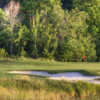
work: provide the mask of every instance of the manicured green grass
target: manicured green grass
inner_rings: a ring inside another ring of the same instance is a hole
[[[63,72],[74,71],[78,71],[84,73],[82,74],[95,75],[99,75],[100,73],[99,74],[100,70],[100,63],[95,63],[79,62],[75,63],[77,62],[60,62],[52,61],[44,59],[40,59],[36,60],[32,59],[28,59],[24,58],[25,59],[18,58],[20,59],[4,59],[0,60],[0,72],[2,72],[2,73],[7,71],[18,70],[34,70],[47,71],[53,73]]]

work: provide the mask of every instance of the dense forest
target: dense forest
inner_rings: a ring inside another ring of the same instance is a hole
[[[0,57],[12,57],[10,56],[23,57],[42,58],[53,59],[61,61],[82,61],[83,57],[87,61],[100,61],[100,1],[98,0],[45,0],[0,0],[0,53]]]

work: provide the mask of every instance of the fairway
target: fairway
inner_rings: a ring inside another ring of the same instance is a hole
[[[28,70],[32,70],[47,71],[53,73],[65,72],[72,71],[70,72],[74,71],[78,71],[83,73],[83,74],[98,75],[99,75],[100,69],[100,63],[92,63],[82,62],[84,63],[80,62],[76,62],[78,63],[72,62],[60,62],[52,61],[37,59],[39,60],[29,59],[17,59],[12,60],[1,60],[0,63],[0,72],[14,71],[16,70],[20,71],[23,70],[27,71]]]

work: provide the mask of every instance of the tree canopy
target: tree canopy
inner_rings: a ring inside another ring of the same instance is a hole
[[[100,47],[100,17],[100,12],[99,14],[100,6],[100,1],[98,0],[68,0],[14,0],[15,4],[17,5],[18,3],[20,4],[20,8],[18,8],[18,6],[15,7],[17,8],[13,11],[12,12],[8,10],[11,14],[10,14],[10,18],[5,11],[2,9],[0,9],[0,50],[4,49],[4,50],[8,55],[6,56],[21,56],[37,58],[45,58],[58,60],[63,61],[82,61],[82,57],[86,57],[86,61],[99,61],[100,55],[100,51],[99,53]],[[11,16],[12,15],[14,14],[17,13],[13,20]],[[8,8],[11,6],[9,4]],[[20,11],[16,10],[17,9],[19,9],[19,10]],[[13,23],[15,24],[11,24],[11,22]]]

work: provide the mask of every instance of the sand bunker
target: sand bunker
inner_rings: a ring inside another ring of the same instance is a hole
[[[97,79],[100,79],[100,76],[91,76],[83,75],[82,73],[78,72],[71,72],[57,73],[54,74],[46,72],[47,71],[12,71],[8,73],[16,74],[20,74],[33,75],[42,76],[50,78],[48,79],[57,80],[65,80],[73,82],[78,81],[82,81],[86,82],[84,81],[96,84],[100,84],[100,80]]]

